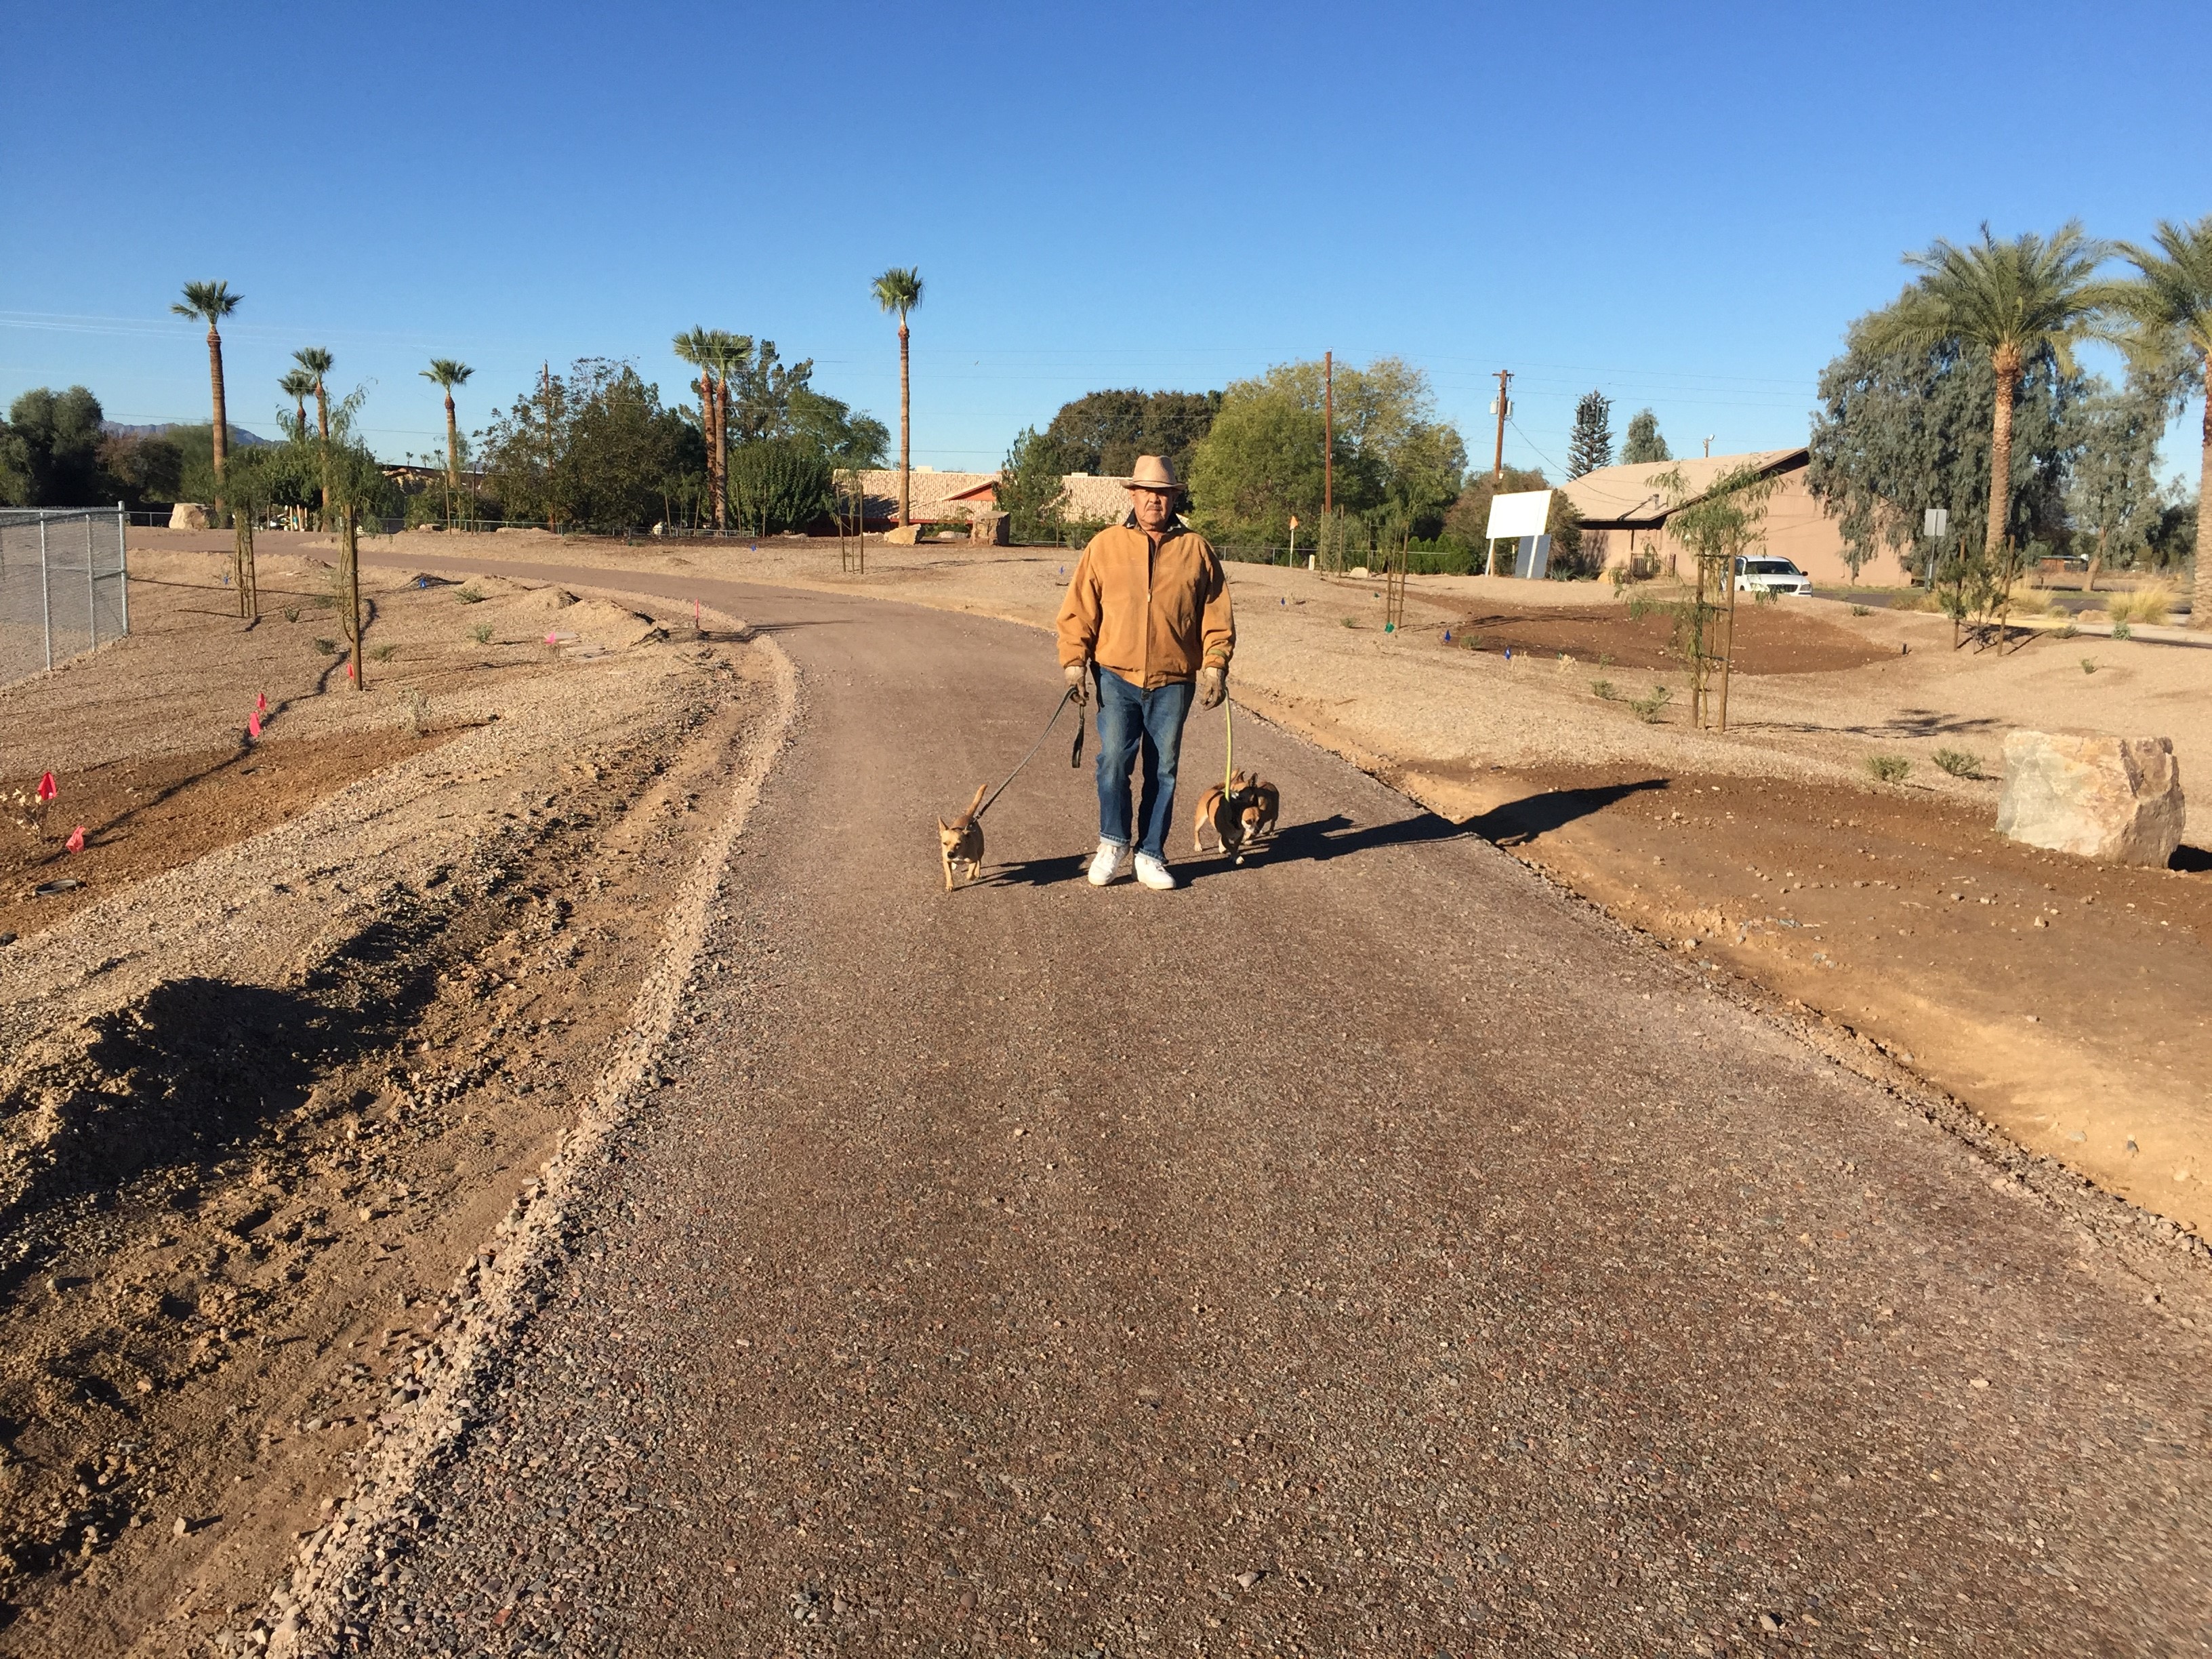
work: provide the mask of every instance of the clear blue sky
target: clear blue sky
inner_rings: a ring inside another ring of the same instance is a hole
[[[1491,371],[1517,371],[1513,462],[1559,461],[1575,396],[1594,386],[1614,397],[1616,430],[1648,403],[1679,453],[1802,442],[1816,377],[1850,319],[1896,293],[1901,251],[1990,222],[2002,234],[2081,216],[2094,234],[2142,239],[2155,219],[2212,214],[2212,101],[2202,94],[2212,7],[2193,3],[1777,5],[885,6],[137,4],[85,1],[15,9],[0,119],[0,403],[31,385],[89,384],[116,420],[206,419],[202,331],[167,313],[185,280],[223,277],[246,299],[227,334],[232,418],[266,432],[290,350],[310,342],[335,350],[337,386],[374,380],[363,424],[388,458],[442,443],[439,395],[416,373],[434,354],[473,363],[464,424],[514,397],[547,358],[628,356],[675,402],[689,379],[666,343],[695,323],[774,337],[787,358],[813,356],[818,386],[896,423],[896,343],[867,287],[886,265],[918,264],[927,290],[914,321],[915,461],[945,467],[994,467],[1015,430],[1102,386],[1208,389],[1293,356],[1401,355],[1424,367],[1480,464],[1489,459]]]

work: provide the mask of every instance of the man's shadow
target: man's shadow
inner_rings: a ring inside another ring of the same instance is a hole
[[[1460,824],[1425,811],[1381,823],[1359,824],[1341,813],[1290,825],[1245,858],[1248,866],[1292,861],[1322,862],[1394,847],[1419,846],[1473,837],[1504,846],[1522,845],[1637,793],[1668,787],[1665,778],[1649,778],[1633,782],[1582,789],[1547,791],[1503,805]],[[990,871],[977,884],[1046,887],[1082,878],[1091,854],[1081,853],[1003,863]],[[1186,886],[1228,873],[1238,867],[1230,854],[1215,852],[1176,859],[1172,866]]]

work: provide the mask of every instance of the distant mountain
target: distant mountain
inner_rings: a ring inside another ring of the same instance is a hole
[[[100,429],[106,434],[135,437],[150,437],[162,435],[185,426],[198,424],[187,422],[171,422],[148,424],[129,424],[103,420]],[[233,424],[229,428],[232,442],[242,446],[257,446],[275,442]]]

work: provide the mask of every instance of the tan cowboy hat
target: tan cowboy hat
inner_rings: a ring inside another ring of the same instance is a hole
[[[1172,493],[1182,488],[1174,475],[1171,465],[1166,458],[1155,455],[1140,455],[1136,458],[1127,487],[1133,489],[1145,489]]]

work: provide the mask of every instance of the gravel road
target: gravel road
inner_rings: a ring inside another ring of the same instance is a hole
[[[762,626],[800,669],[800,718],[736,856],[664,1080],[573,1218],[573,1251],[459,1460],[428,1476],[430,1520],[356,1611],[359,1644],[379,1654],[1645,1654],[1772,1650],[2080,1655],[2204,1652],[2211,1621],[2202,1287],[2146,1282],[1889,1097],[1719,996],[1513,862],[1308,744],[1240,720],[1236,754],[1282,786],[1287,832],[1255,865],[1184,860],[1177,894],[1084,885],[1091,793],[1057,735],[988,819],[989,880],[947,896],[931,825],[1026,749],[1058,686],[1045,641],[1007,623],[812,593],[633,575],[623,586],[714,603]],[[1199,717],[1185,753],[1187,790],[1222,764],[1219,722]],[[549,565],[513,574],[584,583],[592,573]]]

